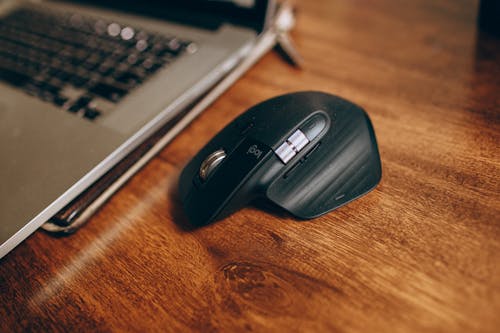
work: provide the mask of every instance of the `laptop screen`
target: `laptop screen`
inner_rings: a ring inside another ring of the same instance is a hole
[[[192,25],[199,25],[208,28],[215,29],[223,22],[228,22],[238,25],[247,26],[259,31],[263,29],[270,0],[166,0],[162,1],[154,0],[79,0],[78,2],[88,3],[96,6],[105,7],[110,7],[116,9],[175,21]]]

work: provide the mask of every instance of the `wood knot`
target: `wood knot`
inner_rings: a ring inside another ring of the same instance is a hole
[[[291,304],[291,300],[290,295],[295,294],[292,285],[281,277],[278,272],[272,270],[272,266],[266,266],[244,262],[234,262],[226,265],[221,268],[222,274],[224,281],[223,285],[225,295],[235,299],[239,303],[243,303],[261,312],[270,313],[279,313],[286,312],[286,310]]]

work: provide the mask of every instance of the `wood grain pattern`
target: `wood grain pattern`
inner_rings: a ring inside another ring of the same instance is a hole
[[[305,59],[307,67],[301,71],[289,67],[271,52],[134,178],[79,232],[67,238],[54,238],[39,231],[0,261],[0,331],[180,331],[379,332],[499,332],[500,318],[500,42],[476,32],[477,1],[369,1],[317,0],[298,2],[298,25],[293,35]],[[316,220],[302,222],[251,206],[218,223],[196,230],[187,229],[176,194],[177,181],[181,168],[218,131],[240,113],[256,103],[279,94],[301,90],[320,90],[337,94],[358,103],[370,114],[377,134],[383,166],[383,180],[376,190],[359,200]]]

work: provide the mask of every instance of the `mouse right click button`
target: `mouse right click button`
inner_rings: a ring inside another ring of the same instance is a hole
[[[328,123],[328,119],[326,115],[322,112],[317,113],[304,122],[304,124],[300,126],[300,129],[305,135],[309,141],[312,141],[324,130]]]

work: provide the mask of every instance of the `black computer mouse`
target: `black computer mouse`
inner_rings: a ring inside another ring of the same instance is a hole
[[[266,198],[298,218],[303,219],[314,218],[333,210],[367,193],[377,185],[381,178],[381,164],[374,131],[369,118],[362,108],[342,98],[322,92],[297,92],[273,98],[256,105],[235,119],[220,132],[187,164],[180,175],[179,190],[185,213],[193,225],[202,225],[224,218],[257,198]]]

